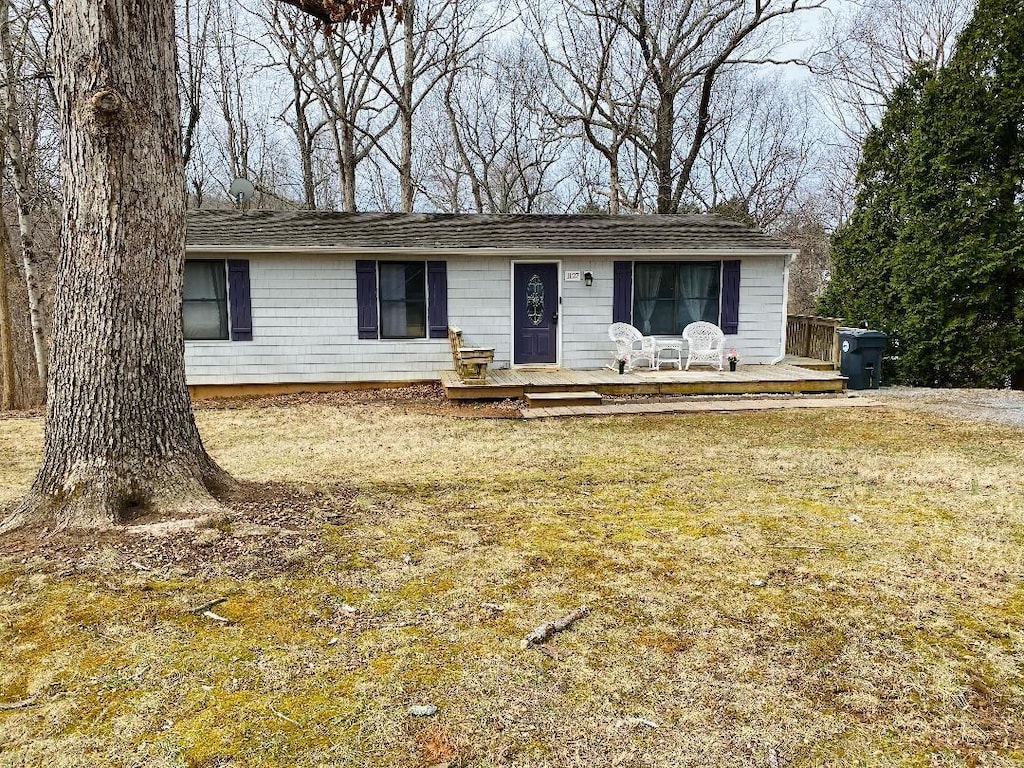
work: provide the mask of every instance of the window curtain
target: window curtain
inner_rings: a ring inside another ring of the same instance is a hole
[[[404,263],[396,264],[390,264],[382,262],[380,268],[381,320],[382,336],[386,338],[400,338],[408,335],[407,311],[406,298],[406,269]]]
[[[183,330],[186,339],[200,340],[227,339],[227,325],[226,276],[224,261],[188,261],[185,266],[183,290]]]
[[[716,323],[718,322],[718,297],[719,265],[697,265],[681,264],[677,274],[676,296],[680,298],[678,305],[679,316],[678,323],[680,330],[690,323],[701,320]]]
[[[644,335],[651,335],[651,320],[657,304],[657,300],[662,280],[662,266],[654,264],[637,264],[635,271],[635,289],[637,293],[637,307],[639,315],[640,329]]]

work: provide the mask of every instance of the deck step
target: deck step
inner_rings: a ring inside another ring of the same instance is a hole
[[[833,372],[837,370],[836,364],[828,361],[796,356],[787,356],[785,359],[785,364],[808,370]]]
[[[801,399],[752,399],[652,403],[638,402],[609,404],[599,407],[567,407],[535,408],[522,411],[522,418],[527,419],[574,417],[647,416],[659,414],[712,413],[800,409],[877,407],[885,404],[865,397],[824,397]]]
[[[603,396],[595,391],[556,391],[554,392],[540,392],[526,393],[525,398],[528,408],[536,408],[568,407],[589,406],[601,406]]]

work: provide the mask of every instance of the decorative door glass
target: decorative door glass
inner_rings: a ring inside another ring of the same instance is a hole
[[[544,305],[545,301],[544,290],[544,283],[539,275],[533,274],[527,284],[526,296],[527,308],[527,318],[533,326],[537,326],[542,323],[544,316]]]

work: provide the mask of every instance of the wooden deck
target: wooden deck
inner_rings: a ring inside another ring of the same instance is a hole
[[[506,369],[488,370],[486,384],[468,384],[461,381],[454,371],[441,371],[441,379],[448,398],[453,400],[523,398],[527,392],[552,392],[595,391],[605,395],[753,394],[776,393],[827,393],[844,391],[847,380],[836,372],[811,370],[790,365],[741,365],[736,372],[720,371],[704,367],[688,371],[668,370],[653,371],[641,370],[623,374],[607,369],[581,371],[565,369]]]

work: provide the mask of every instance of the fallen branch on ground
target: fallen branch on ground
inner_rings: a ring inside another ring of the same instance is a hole
[[[202,616],[221,623],[229,624],[234,622],[230,619],[215,613],[211,610],[207,610],[202,613]]]
[[[25,699],[13,702],[0,702],[0,710],[6,711],[22,709],[34,706],[37,702],[37,696],[33,696]]]
[[[525,636],[521,643],[521,647],[525,649],[531,646],[540,644],[548,640],[551,636],[568,628],[577,621],[588,615],[590,611],[589,606],[581,606],[562,617],[552,622],[548,622],[537,627]]]
[[[214,607],[228,600],[228,597],[219,597],[190,609],[188,612],[200,614],[204,614],[209,611]]]
[[[268,703],[268,707],[269,711],[279,718],[296,726],[301,727],[300,723],[274,708],[273,706]]]

